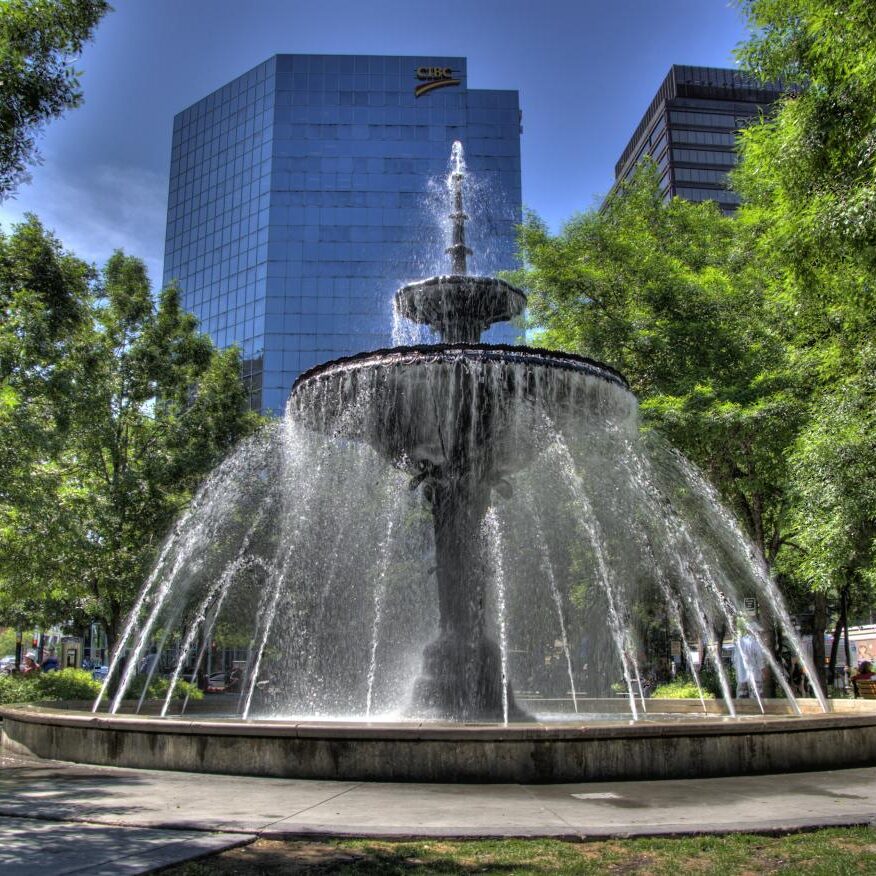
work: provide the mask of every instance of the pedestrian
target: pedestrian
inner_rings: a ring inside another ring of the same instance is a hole
[[[150,675],[158,662],[159,658],[157,647],[153,644],[150,649],[149,653],[142,658],[138,667],[138,673],[141,674]]]
[[[231,671],[229,678],[228,683],[224,689],[226,693],[237,693],[241,691],[242,685],[242,674],[239,667],[234,667]]]
[[[60,664],[54,648],[48,649],[48,655],[44,660],[41,666],[42,671],[47,672],[59,670]]]
[[[872,664],[869,660],[864,660],[859,664],[858,671],[852,677],[852,681],[863,680],[868,680],[872,679],[874,674]]]
[[[24,657],[23,664],[21,671],[22,675],[29,674],[37,674],[40,670],[40,666],[32,656],[28,655]]]
[[[856,682],[866,680],[870,680],[874,678],[873,666],[870,660],[864,660],[859,664],[857,672],[850,679],[855,697],[861,696]]]
[[[806,696],[805,683],[805,677],[799,661],[796,657],[792,657],[789,675],[792,688],[797,696]]]

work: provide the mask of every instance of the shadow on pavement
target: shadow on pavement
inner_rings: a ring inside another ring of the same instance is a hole
[[[430,857],[428,862],[417,858],[413,848],[398,845],[393,849],[379,850],[372,847],[363,851],[340,848],[329,843],[309,842],[290,842],[259,840],[254,844],[225,852],[200,861],[189,863],[162,871],[167,876],[238,876],[245,873],[255,876],[281,876],[298,873],[316,873],[375,874],[420,873],[484,873],[485,869],[483,862],[468,865],[460,861],[458,857]],[[487,872],[493,873],[521,872],[520,865],[491,863]],[[551,868],[540,870],[527,861],[525,873],[556,872]]]

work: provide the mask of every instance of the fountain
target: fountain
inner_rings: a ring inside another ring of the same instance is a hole
[[[551,352],[479,344],[481,333],[495,323],[523,314],[526,295],[499,279],[468,276],[461,144],[455,143],[450,181],[452,196],[451,274],[405,285],[396,295],[396,309],[408,319],[430,326],[443,343],[421,347],[399,347],[330,362],[304,373],[293,386],[291,404],[301,420],[321,432],[368,443],[385,459],[411,476],[411,487],[422,489],[433,518],[440,634],[424,651],[422,672],[413,691],[412,713],[459,721],[524,719],[504,676],[500,651],[487,632],[487,573],[481,529],[494,492],[507,496],[512,489],[509,477],[525,466],[536,449],[532,437],[545,417],[571,414],[595,382],[613,385],[601,416],[609,419],[634,407],[622,378],[611,369],[579,357]]]
[[[772,579],[705,479],[687,460],[639,427],[637,403],[621,374],[587,358],[557,351],[480,343],[483,331],[524,312],[526,295],[500,279],[467,275],[464,158],[456,143],[447,182],[451,227],[450,274],[403,285],[394,298],[396,314],[435,333],[438,342],[368,352],[322,364],[298,377],[283,420],[246,442],[216,469],[165,542],[124,630],[100,696],[91,711],[6,709],[4,739],[46,756],[139,766],[306,777],[377,779],[544,781],[700,775],[852,765],[876,757],[876,716],[856,708],[839,717],[826,699]],[[656,615],[687,657],[700,697],[684,702],[649,700],[643,675],[643,629]],[[185,673],[203,673],[215,635],[236,642],[246,656],[241,690],[197,704],[172,700],[174,687]],[[785,697],[734,701],[721,647],[728,634],[771,666]],[[151,645],[176,651],[164,700],[127,707],[122,697]],[[812,680],[815,700],[797,700],[770,646],[744,606],[751,598],[778,628]],[[703,685],[707,668],[721,697],[707,700]],[[700,641],[705,664],[694,658],[690,640]]]

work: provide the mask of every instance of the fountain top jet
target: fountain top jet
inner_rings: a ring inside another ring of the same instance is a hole
[[[465,244],[465,222],[468,218],[464,210],[463,197],[464,165],[463,148],[460,141],[455,141],[452,148],[452,160],[454,164],[454,168],[450,175],[448,182],[453,198],[453,211],[450,215],[453,225],[452,244],[447,248],[446,253],[451,255],[453,275],[462,276],[467,275],[467,257],[472,252]]]
[[[473,277],[468,275],[467,257],[473,253],[466,244],[465,223],[468,218],[464,208],[465,167],[462,144],[458,140],[453,144],[452,155],[453,168],[448,178],[452,207],[449,217],[452,221],[451,245],[445,250],[451,259],[451,275],[437,276],[406,285],[397,292],[395,302],[398,313],[414,322],[430,326],[445,343],[478,343],[482,333],[494,323],[507,321],[523,313],[527,297],[519,290],[499,279],[488,277]]]

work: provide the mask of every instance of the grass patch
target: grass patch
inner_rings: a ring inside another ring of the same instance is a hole
[[[577,843],[550,839],[461,841],[433,840],[399,842],[357,839],[320,842],[259,840],[253,844],[165,871],[176,876],[239,875],[276,876],[289,873],[388,874],[540,874],[653,874],[657,876],[678,876],[682,873],[740,876],[751,874],[870,874],[876,872],[876,830],[865,828],[823,830],[776,837],[741,834],[670,839],[650,838]]]

